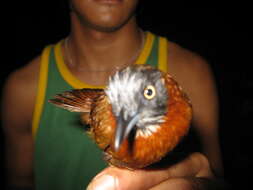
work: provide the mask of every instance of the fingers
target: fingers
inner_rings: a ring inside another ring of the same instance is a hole
[[[184,160],[168,168],[156,170],[132,170],[122,169],[114,167],[109,167],[104,170],[94,178],[89,186],[88,190],[92,190],[96,189],[103,190],[108,190],[112,189],[116,190],[120,189],[121,190],[127,190],[129,189],[134,190],[145,189],[149,189],[159,184],[162,187],[169,183],[172,186],[180,182],[185,185],[184,181],[179,181],[179,179],[172,179],[176,181],[164,182],[168,179],[172,178],[195,177],[208,177],[212,175],[211,171],[208,164],[208,160],[202,154],[198,153],[194,153],[188,157]]]
[[[193,189],[193,186],[186,180],[188,179],[182,178],[174,178],[164,181],[157,185],[149,189],[150,190],[176,190],[174,189],[179,190],[189,190]]]
[[[167,172],[168,178],[172,178],[189,177],[213,177],[213,173],[212,173],[208,159],[202,154],[200,153],[193,153],[190,155],[182,161],[167,168],[164,170]]]
[[[198,177],[186,177],[184,178],[172,178],[162,182],[159,184],[149,189],[150,190],[230,190],[231,188],[229,185],[222,180],[218,179],[214,179]]]

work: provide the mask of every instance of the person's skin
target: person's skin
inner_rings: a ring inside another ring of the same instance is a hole
[[[168,60],[168,64],[169,72],[180,84],[189,96],[193,105],[194,114],[193,123],[203,145],[203,153],[194,153],[184,160],[171,167],[155,171],[146,171],[142,170],[130,171],[113,167],[108,167],[93,180],[90,189],[94,189],[102,184],[103,180],[102,176],[113,176],[111,181],[116,181],[118,189],[150,189],[154,190],[163,189],[175,189],[173,188],[190,189],[197,187],[204,190],[208,184],[217,184],[215,174],[222,177],[223,171],[218,136],[218,105],[216,91],[212,75],[207,63],[199,56],[169,41]],[[69,36],[69,53],[73,61],[71,65],[64,46],[62,48],[66,63],[73,74],[83,82],[93,85],[106,85],[108,76],[113,73],[116,66],[121,67],[129,62],[129,57],[133,57],[140,47],[141,39],[141,35],[133,13],[138,0],[122,0],[117,1],[101,0],[72,0],[71,25],[71,32]],[[40,58],[39,56],[25,66],[11,74],[7,79],[3,93],[2,106],[2,119],[6,140],[6,162],[8,174],[8,183],[13,186],[22,187],[33,187],[33,163],[34,143],[31,130],[31,123],[37,90],[38,77]],[[98,69],[105,72],[97,72]]]

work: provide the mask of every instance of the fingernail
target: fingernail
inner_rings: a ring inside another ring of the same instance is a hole
[[[96,177],[92,180],[92,181],[87,188],[87,190],[116,190],[117,188],[117,183],[118,185],[117,178],[114,177],[110,175],[101,175]]]

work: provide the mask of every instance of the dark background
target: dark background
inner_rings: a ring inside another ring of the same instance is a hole
[[[167,37],[170,40],[176,42],[182,46],[196,52],[205,58],[210,64],[216,78],[217,86],[219,94],[221,115],[220,120],[220,134],[225,170],[225,179],[236,189],[250,188],[252,162],[253,157],[249,154],[252,152],[252,145],[251,141],[253,137],[252,133],[253,95],[253,77],[251,77],[252,49],[249,39],[250,37],[249,26],[252,25],[252,15],[250,15],[250,7],[248,2],[242,0],[238,2],[212,0],[198,1],[176,0],[178,1],[154,1],[143,0],[138,12],[138,20],[142,28]],[[27,1],[15,2],[16,9],[14,32],[15,57],[13,61],[2,66],[6,68],[4,72],[1,70],[1,89],[5,79],[10,72],[22,66],[41,52],[45,45],[56,42],[67,35],[69,31],[69,21],[67,4],[62,0],[45,0],[43,1],[33,1],[32,3]],[[4,164],[3,159],[4,153],[3,142],[4,137],[1,129],[1,173],[4,177]]]

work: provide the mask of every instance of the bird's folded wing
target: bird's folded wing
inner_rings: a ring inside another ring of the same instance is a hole
[[[52,103],[57,106],[68,110],[72,112],[78,112],[85,113],[90,112],[91,106],[94,101],[100,96],[104,94],[104,90],[102,89],[77,89],[73,90],[64,92],[61,94],[57,94],[54,98],[49,100],[50,103]]]

